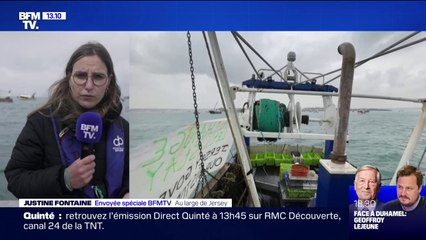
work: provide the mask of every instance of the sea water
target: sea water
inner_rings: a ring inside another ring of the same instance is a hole
[[[398,164],[410,135],[420,114],[420,105],[418,109],[392,109],[388,111],[373,111],[363,114],[351,112],[348,132],[349,138],[346,148],[348,161],[357,166],[365,164],[372,164],[378,166],[382,173],[385,184],[389,182]],[[152,141],[157,138],[166,135],[195,122],[194,109],[179,110],[161,109],[134,109],[128,110],[128,101],[125,100],[122,116],[130,121],[130,147],[134,148],[145,142]],[[0,200],[6,200],[15,199],[13,195],[7,191],[7,184],[4,174],[4,169],[8,162],[15,142],[25,123],[27,114],[44,103],[47,99],[39,99],[28,101],[20,101],[15,98],[13,103],[0,103]],[[426,135],[423,133],[410,164],[417,165],[426,146]],[[279,143],[297,145],[309,145],[317,147],[323,147],[323,141],[311,140],[307,141],[282,139]],[[323,133],[322,127],[316,122],[312,122],[307,125],[301,125],[301,131],[309,133]],[[226,117],[224,113],[220,114],[209,114],[207,110],[201,110],[199,114],[200,121],[222,118]],[[302,112],[303,116],[308,114],[310,118],[321,118],[324,112]],[[426,163],[422,163],[422,171],[426,172]],[[267,143],[258,142],[267,148]]]
[[[367,113],[361,114],[354,111],[350,113],[350,117],[348,133],[349,137],[346,146],[346,152],[348,161],[356,167],[366,164],[376,165],[381,171],[384,184],[388,184],[394,173],[405,148],[411,133],[415,125],[420,114],[420,104],[418,109],[387,109],[387,111],[371,111]],[[190,124],[194,124],[195,120],[193,110],[140,109],[132,109],[129,114],[131,119],[130,130],[131,148],[150,141],[173,132],[180,128]],[[316,140],[306,140],[282,139],[278,141],[281,144],[320,147],[324,147],[324,141]],[[410,164],[417,166],[426,147],[426,132],[421,136]],[[324,133],[323,127],[317,122],[311,122],[307,125],[301,125],[301,132],[308,133]],[[210,114],[205,110],[201,110],[199,116],[201,121],[220,118],[226,118],[226,114]],[[312,119],[319,119],[323,117],[324,112],[304,112],[303,110],[302,115],[308,115]],[[264,142],[259,142],[254,138],[251,144],[264,144],[266,149],[268,149],[268,143]],[[426,173],[426,159],[422,164],[422,171]]]

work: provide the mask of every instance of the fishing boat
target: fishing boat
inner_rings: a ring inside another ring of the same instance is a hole
[[[16,97],[20,100],[35,100],[35,97],[36,93],[35,91],[32,95],[28,94],[24,93],[26,94],[21,94]]]
[[[391,180],[390,184],[395,185],[396,171],[404,165],[409,164],[417,143],[426,123],[426,110],[425,99],[359,94],[351,93],[355,68],[373,59],[413,45],[420,42],[410,43],[397,47],[395,44],[367,59],[355,62],[355,47],[350,43],[343,43],[338,46],[338,51],[342,56],[342,68],[327,73],[311,76],[309,72],[299,70],[296,66],[296,52],[287,53],[287,62],[282,68],[275,68],[270,64],[237,32],[232,33],[242,49],[248,61],[252,62],[241,46],[241,41],[271,68],[259,70],[253,67],[255,74],[248,78],[241,77],[241,86],[231,86],[227,77],[226,71],[215,32],[203,33],[226,116],[224,122],[219,121],[199,122],[197,107],[194,112],[196,124],[177,130],[175,135],[158,139],[133,151],[134,154],[143,158],[131,162],[130,175],[131,181],[148,183],[143,187],[131,189],[132,197],[175,198],[207,198],[216,197],[233,199],[233,206],[272,207],[313,207],[344,208],[348,207],[349,186],[353,185],[356,168],[346,157],[346,144],[349,139],[348,132],[349,116],[352,98],[375,99],[416,103],[420,105],[420,116]],[[315,118],[302,113],[302,105],[298,99],[304,96],[318,97],[323,104],[321,111],[323,117]],[[241,93],[249,94],[240,115],[234,103],[235,96]],[[339,89],[323,79],[336,71],[340,80]],[[304,132],[303,125],[318,124],[322,125],[322,133]],[[270,95],[286,96],[290,101],[285,102],[272,99]],[[312,141],[320,141],[323,148],[303,143]],[[317,82],[322,77],[322,83]]]
[[[359,109],[358,108],[357,113],[362,114],[368,113],[370,110],[368,109]]]
[[[9,103],[13,102],[13,99],[11,97],[11,90],[10,90],[6,93],[2,91],[0,91],[0,102],[5,102]]]
[[[217,102],[212,110],[211,108],[209,111],[210,114],[221,114],[222,112],[222,110],[221,110],[217,108],[216,109],[217,104]]]

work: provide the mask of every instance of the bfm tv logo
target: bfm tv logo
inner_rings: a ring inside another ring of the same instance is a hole
[[[83,132],[85,140],[86,139],[96,139],[95,132],[96,134],[99,130],[99,126],[98,125],[82,124],[81,125],[81,129]]]
[[[39,26],[37,26],[37,20],[41,20],[41,16],[40,12],[19,12],[19,19],[24,25],[24,29],[27,30],[38,30],[39,28]]]

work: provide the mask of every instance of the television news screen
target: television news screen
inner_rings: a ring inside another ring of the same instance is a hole
[[[125,236],[130,238],[187,239],[264,238],[397,239],[407,235],[421,238],[426,217],[425,162],[425,85],[424,71],[426,3],[414,1],[369,2],[365,1],[269,1],[121,1],[32,2],[0,2],[0,226],[2,238],[39,239],[113,238]]]

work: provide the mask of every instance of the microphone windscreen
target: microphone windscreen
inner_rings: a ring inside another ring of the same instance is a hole
[[[77,121],[76,128],[76,137],[80,142],[92,144],[97,143],[101,140],[102,132],[102,119],[100,115],[96,112],[86,112],[82,114],[81,114]]]

